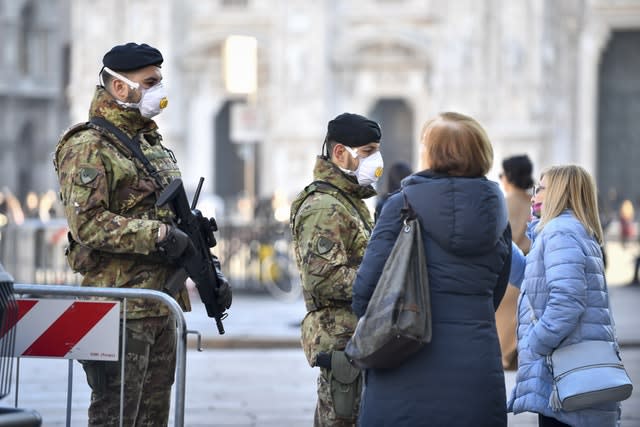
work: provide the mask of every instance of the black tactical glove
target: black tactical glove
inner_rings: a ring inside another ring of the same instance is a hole
[[[174,262],[178,260],[190,244],[190,237],[176,226],[168,226],[167,234],[165,238],[157,244],[158,250],[166,256],[170,261]]]
[[[230,308],[232,301],[232,291],[230,285],[228,281],[222,272],[220,262],[216,256],[212,256],[216,274],[218,281],[218,287],[216,291],[218,306],[221,313]]]

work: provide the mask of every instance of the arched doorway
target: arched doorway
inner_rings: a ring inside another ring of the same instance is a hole
[[[378,100],[369,114],[371,119],[376,121],[381,125],[382,131],[382,137],[381,152],[384,159],[385,169],[388,171],[391,166],[399,162],[403,162],[408,164],[412,169],[414,166],[414,157],[413,152],[415,144],[413,140],[414,122],[413,112],[406,102],[402,99],[394,98]],[[377,187],[380,194],[386,193],[388,184],[386,175]]]
[[[636,207],[640,204],[640,132],[640,56],[638,50],[640,43],[640,31],[614,31],[599,64],[597,139],[597,149],[598,187],[606,209],[616,210],[621,200],[630,199]]]
[[[259,177],[259,151],[255,145],[248,147],[242,144],[236,144],[231,139],[231,110],[233,104],[242,101],[230,100],[224,103],[214,120],[215,150],[214,172],[215,180],[215,192],[227,202],[235,202],[239,196],[243,195],[248,187],[245,182],[245,168],[248,157],[253,156],[252,162],[255,169],[252,174],[254,178],[253,189],[257,191],[257,177]]]

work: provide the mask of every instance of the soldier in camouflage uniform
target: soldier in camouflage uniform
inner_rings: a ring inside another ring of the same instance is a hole
[[[90,118],[100,117],[106,119],[135,141],[157,174],[152,177],[144,165],[116,135],[90,123],[77,125],[66,132],[58,143],[54,161],[60,185],[60,194],[70,229],[67,256],[71,267],[84,275],[82,285],[91,286],[138,288],[160,290],[177,268],[166,260],[176,259],[186,247],[189,237],[171,224],[172,211],[156,207],[155,203],[163,187],[180,175],[173,152],[164,147],[156,124],[151,118],[167,105],[160,68],[163,58],[158,50],[145,44],[130,43],[112,48],[104,57],[101,78],[103,85],[97,87],[89,112]],[[144,299],[129,299],[126,305],[126,342],[124,408],[123,426],[161,426],[167,424],[176,359],[176,324],[167,307],[158,302]],[[89,426],[119,425],[120,395],[120,362],[82,361],[92,393],[89,411]],[[184,286],[173,296],[185,311],[191,310],[188,294]]]
[[[314,182],[305,188],[292,204],[290,223],[297,263],[300,270],[307,313],[302,323],[301,338],[303,349],[310,366],[320,366],[318,381],[318,399],[314,419],[314,426],[352,426],[356,424],[362,383],[360,371],[350,364],[343,351],[356,326],[357,320],[351,309],[352,286],[372,229],[371,214],[363,200],[377,194],[372,185],[382,174],[382,158],[378,148],[382,133],[378,124],[360,115],[344,113],[329,122],[325,141],[326,153],[318,157],[314,170]]]

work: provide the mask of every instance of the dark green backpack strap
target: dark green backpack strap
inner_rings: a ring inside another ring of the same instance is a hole
[[[338,192],[342,198],[352,206],[354,210],[360,218],[368,232],[371,233],[372,229],[369,220],[362,215],[360,211],[355,204],[347,194],[341,189],[335,185],[325,181],[320,180],[316,180],[309,185],[316,185],[317,189],[316,191],[319,191],[327,194],[334,195],[332,191],[325,191],[329,189],[332,189]]]
[[[150,162],[141,150],[140,145],[137,141],[131,138],[124,132],[105,118],[98,116],[90,117],[89,123],[107,131],[117,138],[121,143],[125,145],[130,152],[142,163],[145,169],[161,188],[165,188],[165,184],[163,183],[158,171]]]
[[[317,186],[313,183],[312,183],[307,186],[301,191],[300,195],[304,194],[303,198],[297,197],[295,202],[291,205],[290,220],[290,226],[292,231],[296,230],[295,229],[295,220],[300,209],[308,197],[313,194],[317,190]]]

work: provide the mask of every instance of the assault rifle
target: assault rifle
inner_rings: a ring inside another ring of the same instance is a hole
[[[217,243],[213,233],[218,230],[217,225],[214,218],[205,218],[196,206],[204,179],[200,179],[193,201],[190,207],[181,178],[176,178],[163,191],[156,203],[157,207],[167,204],[171,206],[176,216],[175,221],[178,228],[188,235],[191,243],[177,261],[182,267],[169,281],[168,287],[169,291],[177,284],[182,285],[188,275],[195,283],[201,299],[206,308],[208,316],[214,318],[219,334],[225,334],[222,320],[227,317],[224,306],[218,301],[220,288],[226,280],[221,272],[219,260],[210,251]]]

